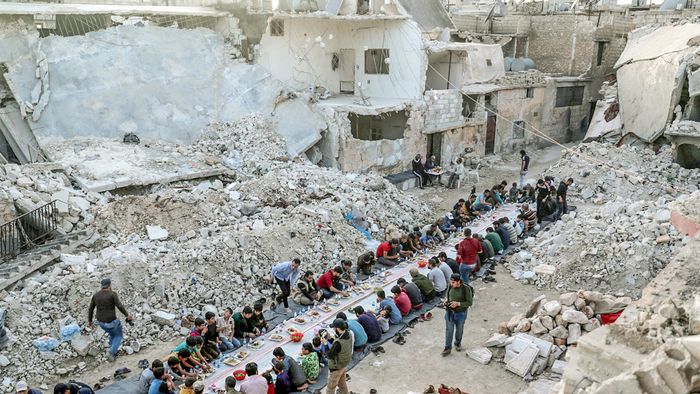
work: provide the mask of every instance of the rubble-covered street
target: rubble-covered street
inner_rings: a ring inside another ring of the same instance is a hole
[[[700,3],[667,0],[660,2],[474,2],[463,0],[348,0],[290,1],[262,0],[109,2],[88,0],[79,3],[0,3],[0,393],[54,394],[223,394],[358,393],[682,394],[700,392],[700,51]]]

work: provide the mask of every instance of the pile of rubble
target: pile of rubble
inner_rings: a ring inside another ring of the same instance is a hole
[[[508,257],[505,265],[515,278],[564,291],[586,288],[593,288],[607,292],[638,297],[644,287],[672,258],[682,237],[669,222],[671,214],[664,199],[660,198],[655,202],[624,200],[620,197],[601,206],[571,212],[536,235],[525,240],[521,251]]]
[[[0,218],[0,222],[8,221],[48,203],[55,200],[58,213],[58,231],[65,234],[75,229],[81,230],[92,223],[94,218],[90,211],[91,204],[105,203],[105,197],[95,193],[87,193],[73,188],[70,179],[56,165],[48,163],[36,163],[21,166],[14,164],[6,164],[0,167]]]
[[[580,198],[586,202],[600,204],[620,197],[634,201],[647,200],[656,200],[661,196],[670,201],[680,194],[689,194],[700,189],[700,170],[683,168],[674,162],[670,147],[662,146],[657,154],[651,149],[627,146],[617,147],[613,145],[595,142],[581,144],[564,153],[561,159],[545,173],[560,179],[573,178],[577,187],[569,189],[569,195],[574,198]]]
[[[208,152],[224,162],[233,157],[233,173],[225,178],[154,186],[146,195],[112,196],[108,203],[90,208],[95,212],[95,227],[100,236],[90,247],[73,255],[63,255],[60,263],[21,282],[1,297],[0,307],[8,310],[7,328],[16,336],[16,344],[0,353],[10,360],[1,373],[14,379],[74,375],[105,361],[105,340],[102,330],[84,328],[78,337],[62,342],[53,350],[38,352],[32,341],[41,336],[59,338],[59,329],[74,322],[85,328],[87,305],[101,278],[109,276],[127,309],[135,318],[135,325],[125,327],[124,350],[128,353],[184,335],[193,318],[205,310],[241,307],[261,298],[271,301],[270,268],[276,263],[295,257],[303,259],[302,268],[319,274],[346,258],[353,260],[368,247],[369,239],[348,222],[348,214],[362,222],[373,238],[382,238],[386,227],[408,228],[430,221],[430,208],[404,195],[380,176],[351,174],[315,166],[302,159],[294,161],[285,158],[284,141],[273,134],[260,138],[270,126],[257,118],[248,118],[239,124],[212,126],[219,138],[208,136],[190,149]]]
[[[591,291],[581,291],[562,294],[559,299],[548,301],[543,294],[533,300],[525,312],[514,316],[507,322],[501,322],[498,327],[498,332],[484,343],[484,347],[470,350],[467,354],[473,359],[483,363],[489,361],[492,356],[506,364],[506,369],[528,380],[547,372],[548,379],[559,380],[566,364],[563,359],[568,347],[577,344],[580,337],[599,327],[601,323],[597,316],[604,313],[620,312],[632,301],[629,297],[619,298]]]

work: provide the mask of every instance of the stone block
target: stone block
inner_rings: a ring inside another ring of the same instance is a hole
[[[146,228],[148,236],[150,240],[162,240],[167,238],[169,234],[167,230],[159,226],[153,226],[147,225]]]
[[[588,317],[582,312],[574,310],[567,310],[562,313],[562,317],[565,322],[569,323],[573,323],[584,324],[588,323]]]
[[[546,329],[549,330],[553,329],[555,327],[554,320],[552,317],[548,316],[543,316],[539,318],[541,322]]]
[[[690,320],[690,327],[689,328],[692,335],[700,334],[700,295],[695,295],[695,297],[689,314]]]
[[[544,301],[546,297],[545,295],[541,295],[534,299],[533,299],[527,309],[527,311],[524,316],[528,318],[533,316],[536,312],[540,305],[542,301]]]
[[[90,337],[81,334],[77,334],[74,338],[71,339],[71,345],[76,352],[81,356],[86,356],[90,351],[92,345],[92,341]]]
[[[556,267],[552,265],[544,264],[540,264],[535,267],[534,268],[533,270],[537,275],[542,276],[553,275],[556,271]]]
[[[548,316],[553,317],[554,317],[559,314],[562,308],[562,307],[559,301],[554,300],[552,301],[546,302],[543,306],[544,311],[546,312]]]
[[[59,213],[68,213],[69,209],[69,198],[70,196],[68,191],[64,190],[52,194],[51,198],[56,201],[56,207]]]
[[[551,368],[552,372],[560,374],[563,374],[567,364],[566,361],[560,360],[555,360]]]
[[[539,349],[534,344],[530,344],[521,351],[521,352],[506,364],[506,369],[522,377],[523,377],[528,373],[539,353]]]
[[[478,347],[468,350],[466,353],[468,357],[480,363],[485,365],[489,363],[493,355],[490,350],[484,347]]]
[[[497,333],[497,334],[492,335],[492,337],[487,340],[484,344],[485,347],[501,347],[505,346],[508,342],[509,338],[507,335]]]
[[[170,326],[175,325],[176,315],[163,311],[157,311],[151,315],[151,320],[160,325]]]
[[[531,325],[531,329],[532,333],[536,335],[543,334],[548,332],[548,330],[542,323],[540,319],[541,318],[536,318],[532,320]]]
[[[540,351],[539,355],[544,357],[548,356],[550,351],[552,347],[552,343],[543,340],[539,338],[535,337],[531,335],[521,333],[515,335],[515,339],[521,339],[525,341],[535,345]]]
[[[82,211],[87,211],[90,207],[90,202],[84,198],[76,196],[71,196],[69,200],[70,205],[71,205]]]
[[[568,331],[565,327],[561,326],[557,326],[557,327],[549,331],[549,334],[553,336],[555,338],[562,338],[564,339],[568,337]]]
[[[62,262],[68,265],[79,265],[84,264],[87,260],[87,255],[82,254],[78,255],[65,254],[61,254],[60,257],[61,262]]]
[[[567,345],[576,344],[581,335],[581,328],[580,324],[574,323],[572,323],[568,325],[568,330]]]

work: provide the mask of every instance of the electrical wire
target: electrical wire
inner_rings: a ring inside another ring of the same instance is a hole
[[[633,172],[621,170],[614,167],[608,163],[597,159],[580,151],[576,151],[564,145],[553,138],[545,134],[540,130],[526,121],[523,121],[523,129],[527,132],[547,141],[562,148],[573,155],[581,157],[584,161],[587,160],[596,165],[607,167],[613,171],[624,176],[637,179],[640,183],[647,182],[656,183],[674,191],[683,192],[690,194],[692,191],[681,187],[677,187],[661,181],[642,176]],[[441,78],[454,88],[459,90],[466,97],[496,116],[514,126],[515,122],[503,116],[497,111],[488,109],[478,101],[471,98],[467,94],[462,88],[456,87],[450,82],[438,71],[431,64],[427,65]]]

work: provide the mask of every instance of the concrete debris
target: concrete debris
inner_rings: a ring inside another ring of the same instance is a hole
[[[274,290],[267,280],[272,265],[296,257],[302,259],[302,269],[319,273],[329,269],[344,257],[353,260],[366,250],[376,247],[354,225],[364,228],[375,239],[384,239],[387,228],[407,228],[433,219],[429,207],[402,193],[380,176],[373,174],[349,174],[313,165],[305,157],[289,160],[284,142],[261,117],[252,116],[234,124],[216,124],[195,144],[182,150],[206,153],[217,160],[236,159],[236,170],[201,187],[202,181],[183,181],[166,186],[158,185],[148,188],[144,194],[127,195],[83,193],[71,188],[69,180],[59,172],[40,171],[37,166],[4,165],[0,183],[12,198],[39,202],[57,192],[68,190],[68,212],[62,216],[76,221],[74,228],[94,227],[101,236],[79,254],[85,257],[84,263],[59,262],[44,272],[37,273],[9,289],[0,306],[8,311],[7,327],[18,336],[11,354],[22,354],[25,360],[17,367],[14,362],[3,370],[3,375],[17,379],[30,379],[34,376],[60,376],[76,369],[74,359],[85,347],[60,347],[53,359],[45,359],[30,342],[42,335],[56,336],[62,320],[71,315],[81,327],[85,322],[89,295],[98,289],[100,279],[109,276],[123,303],[135,319],[134,325],[125,331],[125,345],[135,352],[181,335],[181,322],[191,322],[203,305],[230,306],[236,310],[262,297],[270,298]],[[87,335],[92,342],[85,360],[88,369],[105,362],[105,342],[99,329]],[[35,184],[28,189],[17,186],[16,180],[23,177],[31,178]],[[91,202],[88,210],[73,203],[73,195]],[[346,220],[351,213],[353,218],[352,225]]]
[[[548,170],[557,180],[572,177],[577,185],[569,189],[569,205],[581,204],[578,209],[562,216],[562,220],[550,224],[531,241],[523,243],[522,250],[507,259],[506,266],[516,278],[528,283],[551,287],[559,291],[574,291],[580,288],[595,288],[608,293],[621,293],[638,298],[641,290],[668,262],[678,249],[682,236],[669,222],[672,218],[669,203],[675,199],[689,200],[688,194],[700,186],[700,171],[685,169],[672,162],[670,150],[662,148],[659,153],[627,146],[619,147],[593,142],[581,145],[564,154],[562,159]],[[605,166],[591,166],[589,160],[610,161],[607,157],[616,157],[611,165],[624,173],[616,172]],[[524,273],[533,273],[536,277],[526,280]],[[640,174],[640,178],[629,174]],[[619,163],[625,163],[624,169]]]
[[[493,355],[490,350],[484,347],[476,347],[478,348],[469,349],[466,353],[468,357],[480,363],[485,365],[489,363]]]
[[[163,228],[159,226],[146,226],[147,235],[150,240],[162,240],[167,239],[169,234],[168,231]]]
[[[546,371],[557,361],[564,357],[568,346],[575,345],[581,336],[600,326],[597,314],[622,311],[631,301],[628,297],[616,297],[595,292],[581,290],[574,293],[568,293],[561,295],[559,300],[548,301],[544,296],[536,297],[526,309],[526,314],[515,315],[507,322],[498,323],[498,331],[483,346],[497,348],[505,345],[505,353],[499,351],[496,356],[507,365],[507,369],[520,375],[528,362],[529,366],[525,372],[535,377]],[[538,349],[536,359],[542,359],[538,362],[527,354],[520,356],[529,346]],[[555,376],[557,372],[550,371],[550,378],[560,379]]]

